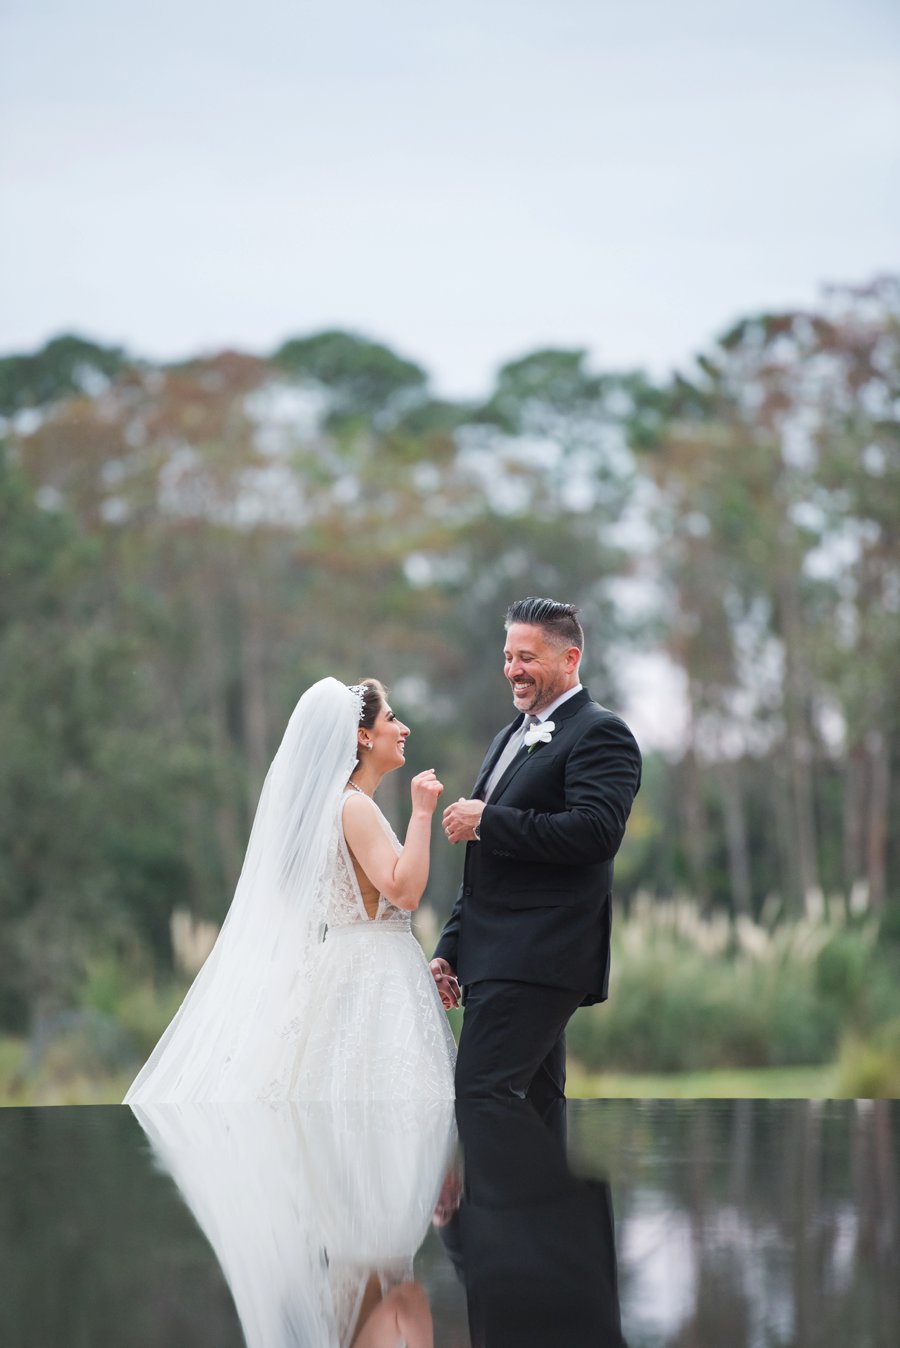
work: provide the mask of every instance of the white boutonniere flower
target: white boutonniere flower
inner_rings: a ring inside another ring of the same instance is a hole
[[[552,720],[532,726],[526,731],[523,741],[530,753],[538,743],[550,743],[556,725]]]

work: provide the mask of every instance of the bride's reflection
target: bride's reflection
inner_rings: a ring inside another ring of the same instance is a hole
[[[612,1207],[608,1183],[594,1179],[579,1179],[568,1169],[564,1145],[525,1100],[457,1102],[457,1117],[464,1160],[463,1194],[457,1212],[441,1229],[442,1239],[465,1285],[473,1348],[546,1348],[560,1343],[570,1348],[622,1348]]]
[[[287,1105],[274,1109],[257,1105],[132,1106],[159,1163],[171,1176],[213,1248],[233,1296],[248,1348],[397,1348],[429,1348],[433,1340],[431,1314],[426,1294],[414,1278],[413,1259],[427,1232],[456,1143],[452,1102],[429,1105],[352,1103]]]

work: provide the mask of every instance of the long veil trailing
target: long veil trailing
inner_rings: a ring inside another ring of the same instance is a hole
[[[357,731],[362,705],[362,693],[328,677],[313,685],[298,701],[265,781],[235,895],[215,945],[166,1031],[125,1096],[125,1103],[279,1100],[286,1096],[293,1051],[291,1028],[305,1015],[305,999],[320,948],[327,902],[326,879],[332,869],[338,843],[340,798],[357,760]]]

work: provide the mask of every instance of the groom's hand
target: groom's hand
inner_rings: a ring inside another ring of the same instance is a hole
[[[445,1175],[433,1213],[432,1222],[435,1227],[442,1227],[447,1225],[460,1206],[462,1191],[462,1180],[458,1164],[455,1160]]]
[[[457,802],[447,807],[443,815],[443,828],[448,841],[452,843],[475,841],[474,827],[478,825],[485,807],[485,801],[461,798]]]
[[[460,1005],[460,990],[458,981],[455,973],[447,960],[438,957],[431,960],[429,967],[437,987],[443,1006],[447,1009],[457,1009]]]

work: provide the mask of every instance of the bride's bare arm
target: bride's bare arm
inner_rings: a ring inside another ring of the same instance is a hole
[[[371,883],[397,907],[410,911],[417,909],[428,879],[431,825],[438,799],[444,788],[430,768],[413,778],[411,785],[412,812],[402,852],[398,856],[378,816],[377,808],[368,796],[357,794],[349,797],[345,803],[343,813],[344,836],[351,851]]]

